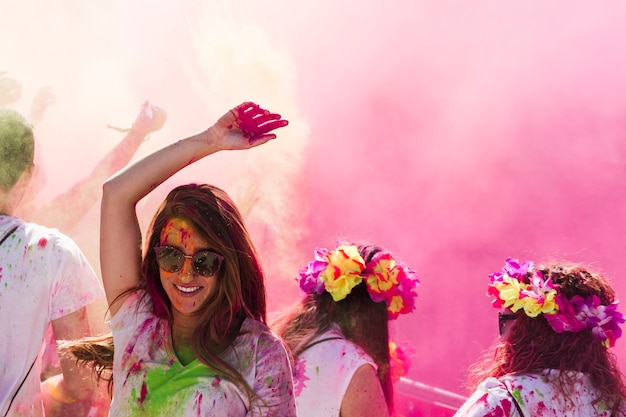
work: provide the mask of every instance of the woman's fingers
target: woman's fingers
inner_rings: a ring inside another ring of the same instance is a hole
[[[279,114],[271,112],[252,102],[244,102],[233,109],[232,113],[235,117],[234,125],[241,131],[243,136],[251,141],[256,141],[262,139],[270,139],[276,136],[272,134],[268,135],[271,131],[288,125],[288,121],[281,118]]]

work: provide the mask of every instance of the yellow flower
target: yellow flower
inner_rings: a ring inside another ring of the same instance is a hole
[[[542,311],[542,304],[539,304],[535,298],[529,297],[524,297],[519,301],[523,304],[523,308],[527,316],[533,318],[538,316]]]
[[[557,291],[553,289],[545,293],[543,305],[542,309],[542,313],[551,314],[556,313],[554,312],[558,311],[558,307],[555,301],[556,292]]]
[[[521,291],[527,289],[528,285],[520,283],[517,279],[505,276],[504,281],[494,285],[499,292],[500,299],[504,301],[503,308],[509,308],[513,313],[524,307],[524,302],[520,298]]]
[[[341,245],[335,250],[331,251],[326,255],[328,263],[326,270],[320,274],[325,286],[326,291],[330,293],[334,301],[338,301],[344,299],[351,291],[353,287],[361,283],[362,279],[361,274],[365,266],[362,258],[356,246],[346,245]]]
[[[388,303],[388,311],[393,314],[399,314],[403,308],[404,306],[404,302],[403,298],[399,295],[393,295],[390,299]]]
[[[373,273],[368,275],[367,279],[367,283],[370,290],[376,293],[385,293],[398,284],[398,279],[399,269],[395,267],[395,260],[389,255],[381,257],[372,269]]]
[[[334,279],[325,282],[325,288],[331,295],[334,301],[339,301],[345,298],[351,291],[353,287],[359,284],[362,280],[361,276],[352,274],[350,275],[342,275]]]

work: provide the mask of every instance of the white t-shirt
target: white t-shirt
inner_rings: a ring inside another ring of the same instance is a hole
[[[377,370],[377,366],[372,358],[359,346],[346,339],[338,326],[334,324],[331,328],[308,343],[310,347],[305,350],[295,359],[294,370],[294,390],[298,412],[298,417],[338,417],[340,412],[342,400],[357,369],[366,364],[372,365]]]
[[[31,223],[25,223],[16,217],[0,216],[0,239],[15,226],[20,226],[0,246],[0,412],[4,415],[18,387],[24,382],[12,404],[10,416],[43,416],[40,388],[41,355],[45,332],[51,321],[72,313],[104,296],[100,282],[83,254],[73,240],[56,230]]]
[[[288,354],[282,342],[261,322],[249,319],[243,322],[240,336],[236,337],[232,345],[223,352],[221,357],[241,374],[248,384],[258,395],[251,405],[245,391],[231,382],[216,375],[215,371],[196,360],[184,366],[178,359],[172,346],[169,322],[154,316],[149,296],[139,299],[144,292],[135,292],[129,296],[109,323],[113,333],[115,346],[113,377],[114,393],[109,415],[113,417],[152,416],[172,417],[176,416],[229,417],[233,416],[296,417],[296,411],[290,362]]]
[[[585,374],[572,372],[575,383],[568,394],[569,400],[564,397],[553,382],[559,374],[559,370],[546,370],[541,374],[526,374],[514,376],[510,375],[499,378],[488,378],[479,385],[475,391],[459,410],[455,413],[453,417],[478,417],[494,415],[506,417],[521,417],[512,398],[514,397],[525,417],[608,417],[612,415],[603,401],[593,404],[598,395]]]

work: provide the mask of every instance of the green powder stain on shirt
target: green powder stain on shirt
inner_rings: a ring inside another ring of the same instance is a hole
[[[184,368],[178,362],[166,369],[158,368],[146,370],[144,382],[146,389],[139,397],[133,389],[133,399],[137,406],[136,415],[165,416],[179,415],[181,405],[191,405],[187,402],[192,400],[198,386],[206,386],[206,380],[217,375],[217,373],[196,359]]]

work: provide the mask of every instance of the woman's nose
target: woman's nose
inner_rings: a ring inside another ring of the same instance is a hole
[[[181,279],[182,282],[191,282],[195,273],[195,271],[193,267],[193,260],[190,258],[185,258],[183,265],[180,271]]]

